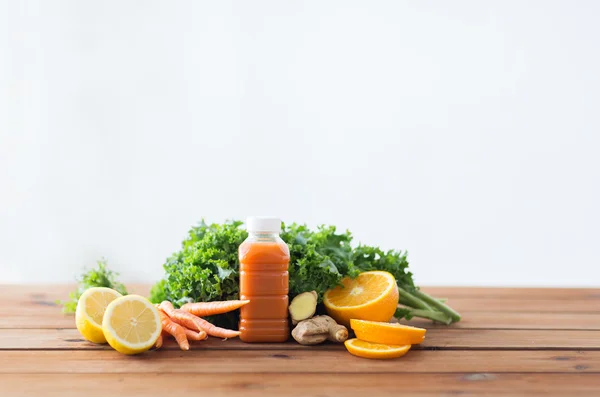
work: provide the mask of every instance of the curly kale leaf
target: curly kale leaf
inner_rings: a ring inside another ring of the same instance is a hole
[[[283,240],[287,242],[290,249],[290,296],[293,297],[300,293],[313,290],[318,293],[320,302],[325,291],[340,284],[342,278],[348,275],[355,276],[359,273],[352,266],[352,249],[350,245],[351,239],[350,233],[336,234],[336,229],[333,225],[328,227],[322,226],[318,227],[316,231],[312,231],[305,225],[299,225],[294,223],[284,228],[281,236]]]
[[[398,285],[406,289],[411,290],[415,289],[412,273],[408,271],[407,252],[392,250],[384,251],[377,247],[363,245],[359,245],[353,252],[353,261],[355,266],[361,271],[380,270],[390,272],[395,278]]]
[[[89,270],[85,272],[78,281],[78,289],[69,294],[69,300],[65,301],[58,301],[57,304],[63,305],[63,313],[74,313],[76,309],[77,303],[80,297],[88,288],[97,287],[105,287],[114,289],[123,295],[128,295],[125,286],[117,280],[119,274],[108,269],[106,259],[97,260],[97,267]]]
[[[325,291],[339,285],[343,277],[355,277],[361,272],[372,270],[388,271],[395,277],[400,291],[400,303],[406,307],[397,311],[397,315],[408,318],[416,316],[447,323],[460,320],[460,316],[442,303],[421,292],[414,284],[408,265],[406,252],[393,250],[384,251],[377,247],[362,245],[353,248],[351,232],[338,233],[334,226],[320,226],[312,230],[305,225],[295,224],[282,226],[281,237],[288,245],[290,252],[289,277],[289,293],[291,298],[300,293],[313,290],[318,292],[320,302]],[[169,257],[164,265],[165,278],[152,288],[151,301],[158,302],[166,299],[178,306],[189,301],[209,301],[239,299],[239,271],[238,246],[248,237],[240,221],[229,221],[223,224],[207,224],[202,220],[199,225],[191,229],[180,250]],[[217,324],[235,326],[237,313],[215,317]]]
[[[237,299],[239,294],[238,285],[238,276],[239,266],[237,249],[247,236],[247,232],[239,227],[243,224],[238,221],[232,221],[221,224],[214,224],[208,225],[203,221],[197,226],[192,228],[189,233],[189,237],[182,242],[182,249],[171,256],[164,265],[166,275],[162,284],[162,292],[160,287],[155,287],[155,294],[151,297],[155,301],[158,296],[171,301],[178,306],[190,301],[207,301]]]

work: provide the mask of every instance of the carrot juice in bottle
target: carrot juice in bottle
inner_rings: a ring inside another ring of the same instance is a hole
[[[250,301],[247,305],[241,306],[239,329],[241,333],[239,338],[245,342],[283,342],[287,340],[289,335],[288,317],[288,283],[289,279],[288,268],[290,257],[288,245],[278,236],[281,229],[281,219],[266,217],[250,217],[246,223],[249,236],[239,247],[240,274],[240,299]]]

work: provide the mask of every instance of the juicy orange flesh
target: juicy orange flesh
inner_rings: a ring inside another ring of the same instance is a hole
[[[352,343],[353,346],[362,349],[369,350],[373,351],[374,350],[384,351],[406,349],[406,346],[400,345],[390,345],[373,343],[357,339],[355,339]]]
[[[345,345],[348,351],[352,354],[359,357],[375,359],[388,359],[400,357],[404,355],[410,350],[411,346],[410,344],[404,345],[392,345],[372,343],[357,339],[350,339],[345,342]]]
[[[115,295],[107,292],[95,292],[88,296],[85,302],[85,311],[91,318],[96,324],[101,325],[103,317],[105,310],[109,303],[115,299]]]
[[[364,320],[360,320],[368,325],[385,328],[394,329],[400,329],[410,331],[425,331],[425,329],[411,326],[397,323],[388,323],[376,322]]]
[[[352,327],[360,327],[366,330],[373,331],[379,329],[382,331],[390,330],[389,331],[400,331],[416,334],[425,334],[426,329],[411,326],[398,323],[389,323],[379,322],[364,320],[351,320]]]
[[[412,327],[407,325],[368,321],[363,320],[351,319],[351,327],[354,331],[358,339],[378,343],[397,345],[412,344],[417,344],[422,343],[425,337],[426,330],[422,328]]]
[[[358,306],[377,299],[389,288],[389,282],[387,278],[379,275],[360,275],[355,279],[344,278],[342,281],[343,286],[337,287],[328,293],[328,299],[331,304],[340,307],[345,307]]]
[[[156,330],[156,325],[153,312],[143,303],[139,301],[126,301],[115,307],[110,320],[110,325],[114,330],[118,337],[131,343],[138,343],[147,341]]]

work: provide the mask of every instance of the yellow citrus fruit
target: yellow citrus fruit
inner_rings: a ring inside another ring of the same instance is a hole
[[[76,327],[84,338],[89,341],[95,343],[106,343],[102,328],[102,320],[106,309],[110,302],[123,295],[113,289],[102,287],[94,287],[86,290],[79,298],[76,309]]]
[[[154,345],[162,331],[161,319],[157,308],[147,299],[138,295],[127,295],[114,300],[109,304],[103,317],[102,326],[105,337],[110,346],[119,352],[125,354],[137,354],[145,351],[149,349]]]
[[[385,359],[401,357],[407,353],[410,349],[412,345],[390,345],[373,343],[354,338],[355,339],[349,339],[344,342],[346,349],[352,354],[359,357],[377,359]]]
[[[339,323],[349,326],[351,319],[358,319],[376,321],[389,321],[393,316],[398,305],[399,295],[396,281],[392,274],[382,271],[370,271],[359,274],[354,280],[348,277],[342,279],[342,285],[325,292],[323,301],[328,314]]]
[[[425,337],[426,329],[409,326],[395,323],[395,324],[383,322],[379,322],[351,319],[350,324],[358,339],[369,342],[393,345],[403,345],[410,344],[410,345],[422,343]]]

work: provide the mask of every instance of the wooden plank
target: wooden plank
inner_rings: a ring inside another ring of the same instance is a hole
[[[76,289],[76,284],[70,283],[68,284],[27,284],[23,285],[17,284],[0,284],[0,297],[4,300],[16,298],[20,299],[37,300],[44,300],[53,302],[56,300],[64,300],[68,299],[69,293]],[[128,292],[148,296],[151,286],[147,284],[142,284],[134,283],[132,284],[127,284]]]
[[[8,309],[0,309],[0,329],[6,329],[15,328],[19,329],[28,328],[40,329],[69,328],[75,328],[75,315],[63,315],[58,307],[38,306],[34,304],[26,304]]]
[[[530,312],[557,313],[600,313],[600,300],[584,299],[586,300],[574,299],[563,300],[561,299],[542,299],[528,300],[520,298],[490,298],[482,297],[478,299],[468,298],[452,298],[447,302],[451,307],[460,313],[466,313],[483,311],[484,312],[495,312],[499,313],[510,312],[515,312],[526,313]]]
[[[3,397],[29,397],[33,395],[43,395],[47,397],[104,397],[110,395],[118,395],[152,397],[162,397],[166,394],[175,395],[186,395],[199,392],[202,396],[211,397],[245,396],[252,397],[272,396],[301,397],[314,396],[327,397],[331,396],[362,397],[369,395],[396,397],[400,392],[420,397],[448,395],[473,396],[479,395],[510,396],[532,394],[548,396],[560,396],[571,395],[596,397],[600,388],[600,377],[596,374],[575,373],[563,374],[538,374],[474,373],[452,374],[343,374],[334,376],[330,373],[312,373],[299,376],[295,374],[222,374],[218,376],[201,374],[154,373],[147,377],[141,377],[137,374],[32,374],[0,375],[0,383],[3,387]]]
[[[356,357],[343,350],[201,350],[197,349],[185,352],[173,350],[159,350],[136,356],[124,356],[114,351],[0,351],[0,373],[179,373],[362,373],[461,373],[465,372],[556,373],[600,373],[600,351],[447,351],[415,350],[398,360],[372,360]]]
[[[495,330],[481,329],[471,330],[465,329],[461,330],[453,329],[432,329],[427,331],[426,341],[420,345],[424,348],[457,349],[465,348],[474,349],[567,349],[600,350],[600,331],[572,331],[536,330]]]
[[[413,348],[418,349],[517,349],[532,350],[555,349],[600,350],[600,331],[587,331],[571,330],[563,331],[541,330],[498,330],[476,329],[429,329],[424,343]],[[47,350],[58,349],[93,349],[100,350],[109,348],[105,346],[92,344],[84,340],[76,329],[0,329],[0,350],[33,349]],[[282,344],[248,344],[235,339],[225,341],[210,337],[208,341],[195,342],[192,347],[200,349],[237,349],[244,350],[267,349],[303,350],[332,349],[343,349],[342,344],[328,344],[310,347],[300,345],[293,341]],[[165,348],[177,349],[175,344],[166,344]]]
[[[404,323],[429,329],[436,328],[446,329],[450,328],[461,329],[543,329],[586,330],[600,330],[600,316],[596,313],[504,313],[500,314],[492,312],[462,312],[463,318],[460,322],[450,325],[436,324],[426,319],[414,319],[410,321],[401,321]],[[27,304],[17,309],[0,309],[0,329],[7,328],[33,328],[37,329],[56,328],[75,328],[75,320],[74,315],[66,315],[61,313],[58,307],[36,306]]]
[[[596,313],[528,313],[514,312],[500,313],[479,311],[481,312],[462,312],[463,318],[460,322],[448,326],[439,324],[435,324],[428,320],[418,319],[402,322],[415,326],[429,328],[471,328],[522,329],[563,329],[586,330],[600,330],[600,316]],[[0,309],[0,328],[75,328],[75,320],[74,315],[62,314],[59,308],[45,303],[27,302],[19,305]]]
[[[449,325],[437,324],[425,319],[414,319],[410,321],[402,320],[401,323],[429,329],[436,328],[446,329],[450,328],[457,329],[538,329],[583,330],[600,330],[600,315],[593,313],[504,313],[500,314],[493,312],[464,312],[462,321]]]
[[[463,318],[460,322],[450,325],[436,324],[428,320],[416,319],[401,322],[411,325],[430,329],[437,328],[446,329],[450,328],[461,329],[543,329],[586,330],[600,330],[600,315],[593,313],[504,313],[500,314],[492,312],[463,312]],[[75,320],[74,315],[65,315],[61,313],[59,308],[44,305],[26,304],[18,309],[0,309],[0,328],[33,328],[37,329],[54,328],[75,328]]]
[[[449,303],[463,314],[464,321],[452,326],[458,328],[499,328],[518,329],[523,328],[600,329],[600,300],[591,299],[589,294],[587,299],[566,299],[558,298],[554,300],[543,299],[523,300],[512,298],[462,298],[452,299]],[[74,316],[60,314],[60,308],[54,303],[57,298],[67,296],[73,286],[57,286],[0,286],[0,296],[5,295],[5,304],[0,310],[0,328],[75,328]],[[133,285],[130,289],[133,293],[147,294],[148,285]],[[432,322],[421,322],[416,324],[431,326]]]
[[[55,301],[67,299],[70,292],[74,290],[75,285],[0,285],[0,297],[4,303],[0,311],[0,328],[75,328],[75,322],[74,315],[66,315],[62,313],[61,308]],[[129,287],[129,292],[147,296],[149,289],[148,285],[135,284]]]
[[[424,292],[436,297],[454,299],[460,298],[475,299],[484,298],[519,299],[527,300],[534,299],[540,299],[545,300],[549,299],[560,300],[566,300],[570,299],[577,300],[600,300],[600,288],[545,288],[515,287],[511,288],[503,287],[445,287],[426,286],[421,288]]]
[[[526,288],[486,287],[426,287],[421,290],[433,296],[451,299],[510,299],[533,300],[537,299],[546,300],[600,300],[600,288]],[[70,292],[76,289],[76,284],[54,284],[48,285],[30,284],[26,285],[0,284],[0,297],[4,300],[17,296],[27,297],[29,299],[44,299],[52,301],[67,299]],[[127,285],[129,292],[147,296],[152,285],[132,283]]]
[[[551,300],[600,300],[600,288],[531,288],[481,287],[426,287],[421,289],[430,295],[442,298],[455,299],[492,299]],[[44,299],[52,301],[67,299],[70,292],[76,289],[76,284],[54,284],[48,285],[30,284],[26,285],[6,284],[0,284],[0,297],[4,300],[17,296],[26,297],[30,299]],[[151,285],[132,283],[127,285],[129,292],[148,296]]]

